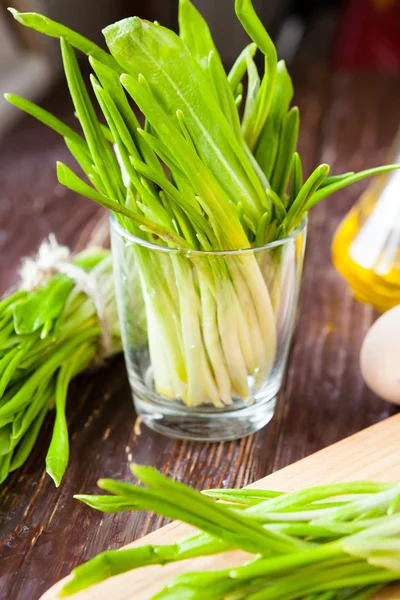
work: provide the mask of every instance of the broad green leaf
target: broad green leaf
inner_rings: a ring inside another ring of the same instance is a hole
[[[141,73],[146,73],[146,80],[152,93],[160,104],[167,120],[174,119],[177,109],[184,113],[191,134],[197,141],[200,156],[205,166],[209,169],[228,195],[235,202],[241,201],[250,218],[257,220],[260,215],[260,208],[264,192],[250,165],[243,146],[237,139],[216,100],[215,95],[210,89],[208,80],[197,63],[179,37],[169,30],[137,18],[131,18],[107,27],[104,31],[109,49],[124,69],[136,81]],[[155,126],[155,118],[150,106],[140,105],[135,96],[132,96],[165,145],[171,145],[166,135],[166,127]],[[249,172],[253,172],[253,180],[248,176]]]
[[[180,0],[179,5],[179,34],[184,43],[213,83],[220,106],[230,125],[235,131],[238,137],[240,137],[240,123],[232,92],[220,57],[213,40],[207,23],[200,13],[190,0]]]
[[[208,71],[216,91],[216,95],[220,105],[231,127],[235,133],[238,139],[241,139],[241,130],[239,117],[233,94],[229,85],[226,74],[221,61],[218,55],[214,51],[210,51],[208,59]]]
[[[24,301],[17,304],[14,310],[14,324],[15,330],[18,335],[24,335],[32,333],[40,329],[49,330],[62,313],[69,294],[74,284],[73,282],[67,275],[59,274],[50,280],[48,284],[41,287]]]
[[[207,63],[210,52],[214,52],[220,61],[220,59],[207,23],[201,14],[190,0],[179,0],[179,34],[182,40],[192,55],[197,60],[204,70],[207,70]]]

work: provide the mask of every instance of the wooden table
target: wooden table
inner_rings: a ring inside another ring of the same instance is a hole
[[[286,380],[273,421],[263,430],[241,441],[215,444],[192,443],[169,440],[142,427],[140,435],[134,430],[135,416],[122,358],[118,358],[96,375],[81,376],[71,387],[68,403],[68,416],[71,445],[70,465],[60,488],[56,489],[44,470],[44,460],[52,425],[51,417],[47,420],[35,449],[25,466],[11,476],[0,490],[0,598],[10,600],[37,600],[40,594],[79,563],[105,549],[117,548],[159,526],[162,520],[151,515],[130,513],[103,515],[73,500],[73,493],[94,493],[99,476],[130,480],[128,456],[140,463],[152,464],[166,474],[199,488],[212,487],[242,486],[392,414],[395,409],[366,390],[360,376],[358,361],[361,342],[375,316],[372,309],[356,303],[330,261],[330,244],[335,227],[365,185],[360,184],[327,200],[313,211],[300,305],[300,318],[292,349]],[[5,291],[15,280],[20,257],[34,251],[43,237],[54,231],[60,242],[79,249],[87,242],[102,212],[88,200],[77,198],[57,184],[54,167],[56,159],[65,160],[67,153],[57,135],[27,117],[4,140],[0,149],[0,291]],[[318,162],[330,162],[334,173],[360,169],[382,163],[399,123],[400,81],[394,77],[330,74],[316,67],[302,70],[297,82],[297,99],[302,115],[300,150],[307,173]],[[60,88],[45,105],[64,119],[72,111],[64,89]]]

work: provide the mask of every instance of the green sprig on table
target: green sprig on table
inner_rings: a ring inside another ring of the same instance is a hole
[[[149,243],[181,249],[183,256],[173,255],[169,262],[135,244],[133,251],[140,273],[148,323],[149,348],[156,391],[169,400],[178,399],[193,407],[206,403],[222,408],[238,397],[248,401],[253,397],[252,385],[260,385],[273,368],[278,342],[274,303],[256,257],[251,252],[234,260],[197,263],[191,251],[225,251],[251,248],[282,239],[296,231],[316,202],[360,179],[398,166],[387,166],[358,173],[329,177],[329,165],[320,165],[306,178],[296,149],[299,127],[299,109],[290,106],[294,90],[284,62],[278,60],[274,45],[249,0],[235,0],[236,15],[251,40],[227,75],[205,20],[189,0],[179,0],[179,35],[161,25],[133,17],[110,25],[103,31],[110,54],[79,34],[37,13],[10,12],[21,24],[60,39],[63,64],[70,93],[83,136],[34,104],[8,93],[6,99],[58,132],[85,175],[85,180],[61,162],[56,166],[59,182],[111,210],[124,229]],[[106,125],[100,122],[85,85],[73,47],[87,55],[93,72],[89,80]],[[264,73],[260,75],[253,58],[258,49],[264,57]],[[143,128],[130,104],[132,99],[146,118]],[[242,83],[247,74],[247,96]]]
[[[198,531],[170,545],[150,545],[105,552],[75,569],[61,590],[61,597],[68,596],[115,575],[149,565],[164,564],[201,556],[215,555],[234,549],[240,549],[252,555],[243,565],[218,571],[185,573],[171,581],[155,598],[194,600],[205,598],[212,600],[271,600],[320,599],[329,600],[369,598],[379,589],[400,578],[400,484],[363,481],[323,485],[287,493],[254,489],[232,490],[211,490],[200,493],[180,483],[171,481],[151,467],[131,465],[132,472],[146,487],[105,479],[98,481],[99,487],[113,495],[80,495],[74,496],[93,508],[108,513],[137,510],[150,510],[162,516],[183,521],[195,527]],[[216,503],[212,498],[220,499],[225,503]]]
[[[32,451],[47,413],[54,408],[55,416],[52,436],[46,458],[46,470],[58,487],[68,464],[69,450],[68,432],[65,412],[68,388],[72,378],[97,362],[102,335],[101,322],[94,302],[69,275],[55,272],[31,290],[20,289],[0,302],[0,483],[4,481],[9,473],[22,466]],[[100,292],[105,313],[102,317],[109,328],[109,346],[106,350],[107,357],[121,350],[121,343],[115,298],[111,256],[108,250],[92,248],[82,252],[72,259],[71,264],[81,272],[86,273]]]

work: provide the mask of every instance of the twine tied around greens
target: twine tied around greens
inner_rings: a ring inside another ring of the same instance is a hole
[[[110,355],[112,346],[112,331],[103,297],[96,278],[93,274],[84,270],[71,262],[72,256],[69,248],[58,243],[55,235],[51,233],[48,238],[42,241],[36,256],[23,258],[19,273],[21,281],[20,288],[31,292],[48,283],[52,277],[60,273],[67,275],[75,284],[78,289],[85,294],[93,303],[97,316],[100,332],[99,344],[95,364],[102,364],[105,358]]]

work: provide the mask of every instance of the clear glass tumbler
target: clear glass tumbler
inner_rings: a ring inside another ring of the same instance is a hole
[[[112,217],[111,224],[111,239],[118,309],[127,370],[137,413],[146,425],[161,433],[174,438],[208,441],[232,440],[248,435],[266,425],[273,416],[277,397],[281,384],[293,330],[306,238],[306,221],[289,237],[258,248],[235,251],[208,252],[180,250],[149,243],[128,233]]]

